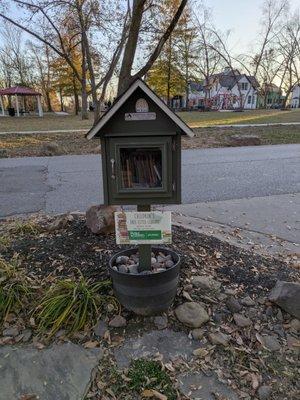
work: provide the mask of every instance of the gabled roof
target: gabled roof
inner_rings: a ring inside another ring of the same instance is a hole
[[[232,89],[244,76],[255,89],[259,87],[259,84],[255,77],[244,74],[240,74],[236,69],[234,74],[231,72],[223,72],[211,75],[209,78],[213,80],[217,78],[221,86],[226,88],[228,89]],[[210,82],[207,83],[210,84]]]
[[[32,96],[36,96],[41,95],[40,93],[30,88],[26,87],[18,86],[14,86],[16,87],[12,87],[0,90],[0,95],[15,95]]]
[[[193,81],[191,81],[189,82],[189,86],[191,90],[191,91],[198,92],[200,92],[204,90],[203,84]]]
[[[178,125],[183,132],[190,137],[194,136],[192,129],[177,115],[150,89],[148,85],[144,84],[146,83],[140,79],[136,79],[126,91],[117,98],[111,108],[105,112],[101,118],[97,121],[91,129],[86,135],[86,138],[89,139],[93,138],[99,131],[113,116],[117,111],[134,92],[138,88],[145,92],[158,107],[171,119],[172,119],[174,123]]]

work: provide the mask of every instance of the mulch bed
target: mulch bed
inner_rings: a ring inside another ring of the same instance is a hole
[[[76,218],[64,229],[53,232],[45,231],[37,235],[20,235],[15,237],[9,247],[2,252],[3,257],[8,260],[16,253],[20,255],[23,260],[23,265],[29,272],[42,278],[52,274],[62,277],[68,277],[78,268],[84,276],[96,280],[108,278],[108,262],[113,253],[126,248],[126,246],[116,246],[114,235],[102,236],[95,235],[86,227],[83,218]],[[272,288],[277,279],[294,281],[300,275],[297,270],[288,267],[286,263],[275,258],[267,258],[236,247],[223,242],[212,236],[208,236],[178,227],[173,227],[173,244],[169,247],[181,254],[182,262],[182,276],[190,275],[191,271],[200,273],[204,272],[208,265],[215,270],[221,280],[232,285],[242,286],[248,293],[258,293]]]

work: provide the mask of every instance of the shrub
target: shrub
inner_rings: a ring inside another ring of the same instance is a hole
[[[89,322],[94,324],[98,318],[100,310],[110,301],[118,311],[119,306],[115,298],[107,294],[111,285],[110,281],[104,281],[97,283],[92,283],[81,275],[79,281],[74,281],[69,279],[65,279],[57,282],[48,290],[40,304],[35,311],[38,323],[38,328],[40,332],[44,332],[48,331],[50,337],[54,335],[59,329],[64,328],[70,333],[80,330]]]
[[[17,221],[11,226],[9,230],[11,234],[18,235],[36,235],[40,233],[41,231],[41,229],[39,225],[31,221],[21,222],[22,221]]]
[[[0,322],[5,321],[9,313],[12,312],[18,314],[22,309],[23,311],[30,301],[30,297],[33,291],[29,278],[25,275],[24,271],[19,266],[17,260],[14,260],[10,263],[6,261],[2,258],[0,258]]]

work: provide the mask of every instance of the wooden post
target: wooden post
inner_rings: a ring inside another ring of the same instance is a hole
[[[17,116],[19,117],[20,116],[19,107],[18,97],[19,96],[15,95],[16,102],[16,106]]]
[[[146,244],[142,244],[138,246],[139,250],[139,272],[149,270],[151,269],[151,245]],[[151,205],[138,205],[137,207],[137,211],[140,212],[150,212],[151,210]]]
[[[37,97],[38,109],[39,117],[43,117],[43,111],[41,101],[41,97],[39,94]]]

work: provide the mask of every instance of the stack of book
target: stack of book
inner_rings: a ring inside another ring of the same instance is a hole
[[[127,151],[121,152],[122,180],[123,188],[143,188],[162,187],[162,175],[161,152],[156,150],[146,150],[146,151],[126,149]]]

